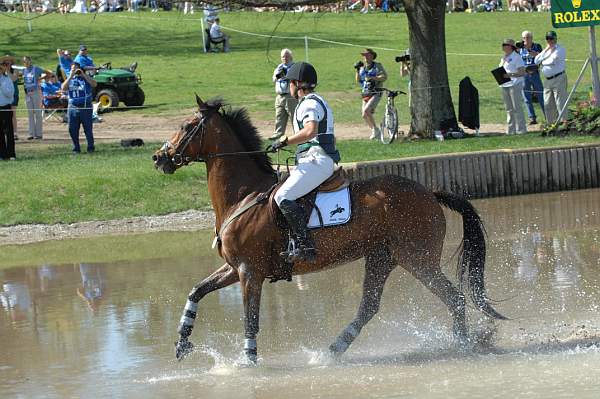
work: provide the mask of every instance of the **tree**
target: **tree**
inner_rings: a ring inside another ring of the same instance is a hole
[[[411,55],[411,132],[428,138],[447,121],[455,121],[455,113],[448,81],[445,40],[445,0],[403,0],[409,24],[409,39]]]
[[[402,0],[408,18],[409,28],[409,37],[411,56],[411,133],[426,137],[432,137],[434,131],[456,123],[455,113],[448,81],[445,40],[445,20],[446,0]],[[329,0],[209,0],[204,2],[220,6],[263,7],[276,7],[284,10],[303,5],[319,5],[333,3]]]

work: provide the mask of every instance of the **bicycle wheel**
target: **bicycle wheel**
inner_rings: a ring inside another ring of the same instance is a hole
[[[384,118],[381,124],[381,132],[380,139],[383,144],[390,144],[396,139],[398,131],[398,123],[397,110],[393,107],[387,107]]]

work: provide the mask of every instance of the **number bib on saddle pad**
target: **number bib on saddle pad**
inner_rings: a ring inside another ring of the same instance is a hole
[[[350,220],[351,212],[351,207],[349,187],[346,187],[340,190],[332,192],[318,192],[314,203],[319,210],[322,217],[322,226],[317,209],[313,208],[308,223],[308,228],[315,228],[346,224]]]

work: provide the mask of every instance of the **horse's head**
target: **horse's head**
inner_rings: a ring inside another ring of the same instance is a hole
[[[198,106],[198,110],[193,117],[185,119],[181,125],[179,130],[173,134],[171,138],[165,142],[161,148],[155,152],[152,158],[156,168],[167,174],[173,174],[179,167],[184,166],[194,161],[202,161],[206,154],[208,153],[207,148],[208,144],[207,135],[208,126],[213,115],[218,115],[219,106],[212,106],[203,102],[197,94],[196,99]]]

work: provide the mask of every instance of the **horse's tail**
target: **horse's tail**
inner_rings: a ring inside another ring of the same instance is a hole
[[[463,221],[463,239],[459,257],[459,262],[457,270],[457,274],[460,287],[462,292],[465,273],[468,272],[467,282],[471,297],[476,306],[485,314],[490,317],[503,320],[507,318],[496,311],[492,306],[489,299],[486,295],[484,281],[484,270],[486,254],[486,245],[483,224],[479,215],[470,202],[464,198],[458,195],[446,192],[435,192],[434,194],[438,202],[442,205],[462,215]]]

